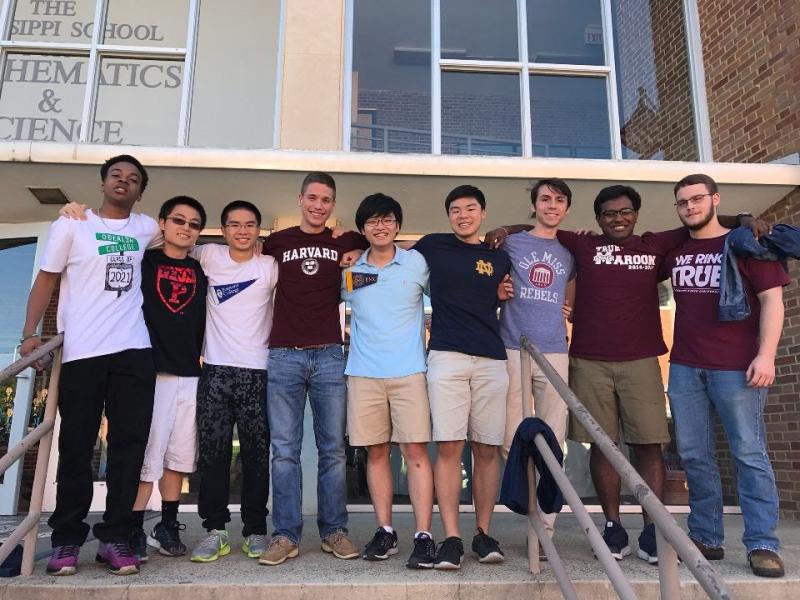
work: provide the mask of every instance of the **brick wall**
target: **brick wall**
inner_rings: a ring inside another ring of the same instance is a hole
[[[765,0],[761,2],[742,0],[698,0],[714,159],[721,162],[767,162],[798,151],[800,136],[800,103],[797,91],[800,87],[800,6],[795,0]],[[796,519],[800,517],[800,484],[794,483],[800,464],[800,407],[798,396],[800,389],[800,294],[797,281],[799,270],[796,262],[791,264],[793,282],[785,291],[786,318],[777,361],[777,382],[770,392],[765,412],[768,446],[777,477],[783,516]],[[762,217],[767,221],[800,224],[800,194],[797,190],[766,210]],[[735,476],[724,437],[718,427],[718,444],[726,502],[735,499]]]
[[[768,445],[779,491],[782,513],[787,518],[800,519],[800,482],[797,475],[800,471],[800,360],[800,281],[800,261],[789,261],[791,284],[784,290],[785,312],[784,327],[776,361],[776,382],[770,391],[765,412]],[[762,218],[770,222],[781,222],[800,226],[800,187],[762,214]]]
[[[698,0],[710,120],[715,160],[723,162],[766,162],[797,151],[800,127],[800,4],[795,0]]]

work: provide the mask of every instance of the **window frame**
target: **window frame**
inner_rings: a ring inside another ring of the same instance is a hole
[[[176,138],[176,147],[188,147],[191,112],[191,107],[200,5],[200,0],[188,0],[186,42],[184,47],[155,47],[100,43],[105,27],[94,27],[90,43],[72,43],[11,40],[11,31],[17,0],[7,0],[0,10],[0,90],[1,95],[7,57],[11,54],[28,54],[82,57],[87,59],[87,76],[80,122],[80,135],[76,143],[90,143],[96,114],[101,60],[111,58],[124,58],[173,61],[183,63],[183,74],[181,86],[180,108]],[[109,0],[95,0],[94,23],[106,23]]]
[[[532,128],[530,75],[571,76],[601,78],[605,81],[608,115],[610,158],[600,160],[623,160],[619,103],[614,44],[613,14],[611,0],[600,0],[605,65],[582,65],[528,62],[527,0],[516,0],[519,61],[502,61],[443,59],[441,55],[441,0],[430,0],[431,46],[431,155],[441,155],[442,132],[441,127],[441,75],[445,72],[513,73],[518,75],[520,87],[522,158],[534,158]],[[695,122],[695,141],[700,161],[712,161],[707,101],[704,88],[702,49],[700,42],[696,0],[681,0],[684,7],[684,25],[687,32],[687,50],[692,92],[693,114]],[[352,119],[351,114],[353,98],[352,84],[355,0],[345,0],[345,38],[342,149],[351,152]]]

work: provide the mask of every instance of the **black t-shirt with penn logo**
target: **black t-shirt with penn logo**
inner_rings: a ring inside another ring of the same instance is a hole
[[[342,339],[339,309],[341,285],[341,269],[339,264],[343,254],[351,250],[368,248],[368,243],[362,234],[347,232],[335,239],[328,228],[317,234],[305,233],[297,226],[273,233],[267,238],[262,253],[272,256],[278,262],[279,273],[275,299],[273,327],[270,338],[270,347],[300,347],[324,344],[342,344]]]
[[[206,310],[207,279],[198,261],[192,258],[174,259],[166,256],[161,249],[150,249],[145,252],[142,264],[142,278],[143,310],[153,350],[156,371],[186,377],[196,377],[200,375],[200,359],[205,328]]]

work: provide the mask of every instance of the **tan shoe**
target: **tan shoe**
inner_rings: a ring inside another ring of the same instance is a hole
[[[322,541],[321,547],[324,552],[331,553],[336,557],[342,559],[352,559],[360,556],[360,552],[350,539],[345,531],[338,530],[325,537]]]
[[[279,536],[271,539],[267,548],[259,557],[258,562],[263,565],[276,566],[286,561],[287,559],[296,557],[299,553],[298,546],[285,536]]]
[[[748,559],[753,573],[758,576],[765,577],[783,577],[785,573],[783,561],[777,553],[771,550],[763,549],[756,549],[750,553]]]

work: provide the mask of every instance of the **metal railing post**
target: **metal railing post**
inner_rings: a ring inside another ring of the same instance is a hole
[[[673,546],[666,541],[661,533],[660,527],[655,526],[659,561],[658,563],[661,600],[680,600],[681,595],[680,590],[680,580],[678,570],[678,556]]]
[[[529,352],[547,378],[568,406],[570,411],[581,423],[600,450],[619,474],[622,480],[632,491],[642,508],[655,523],[656,528],[663,537],[675,550],[709,596],[714,599],[728,600],[732,597],[725,582],[702,555],[642,478],[603,430],[545,357],[526,337],[522,336],[520,345]],[[673,588],[676,584],[674,578],[671,583],[664,584]],[[552,473],[558,480],[558,473]]]
[[[53,433],[52,425],[50,431],[43,437],[39,443],[36,466],[29,510],[29,514],[36,514],[36,520],[25,538],[23,552],[23,556],[21,568],[21,574],[26,576],[32,574],[42,505],[49,458],[52,445]],[[44,419],[49,423],[55,423],[59,396],[58,391],[61,366],[61,352],[59,348],[54,361],[50,379]]]
[[[532,518],[531,514],[536,512],[538,504],[535,487],[535,471],[533,462],[530,458],[528,462],[529,508],[530,512],[528,521],[527,532],[529,567],[532,574],[540,574],[539,553],[539,538],[532,523]],[[532,416],[532,411],[530,399],[530,390],[532,378],[530,361],[528,353],[520,346],[521,399],[523,419]]]

